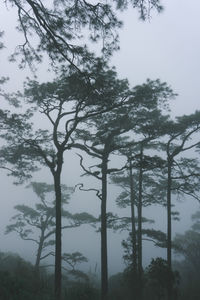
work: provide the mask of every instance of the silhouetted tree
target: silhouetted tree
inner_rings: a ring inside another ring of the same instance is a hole
[[[24,94],[26,101],[31,107],[25,114],[27,124],[22,127],[21,124],[15,124],[12,130],[8,130],[5,136],[9,146],[4,149],[6,158],[9,163],[13,163],[14,154],[18,154],[19,161],[25,159],[43,164],[48,167],[53,177],[56,203],[56,242],[55,265],[55,282],[56,300],[59,300],[61,296],[61,197],[61,175],[64,161],[64,153],[72,148],[73,144],[73,136],[74,132],[81,123],[86,121],[89,117],[93,117],[107,112],[116,107],[119,107],[129,102],[130,94],[126,80],[118,80],[115,70],[109,70],[101,60],[98,60],[96,64],[92,66],[88,66],[88,74],[93,77],[93,87],[90,89],[82,74],[68,70],[64,68],[61,71],[60,76],[53,81],[41,84],[35,81],[27,81]],[[43,116],[51,127],[48,131],[44,124],[44,127],[34,131],[32,124],[28,121],[37,112]]]
[[[119,171],[118,169],[114,168],[108,169],[108,160],[111,153],[120,149],[126,148],[133,144],[139,144],[140,142],[136,140],[132,141],[128,141],[126,136],[123,135],[130,130],[136,133],[140,132],[143,123],[143,130],[145,128],[147,133],[142,140],[144,143],[151,140],[150,133],[152,134],[152,115],[157,117],[155,122],[163,120],[160,116],[159,105],[166,105],[166,103],[170,98],[174,96],[172,90],[168,87],[166,83],[162,83],[158,80],[155,81],[147,80],[147,82],[140,86],[136,86],[131,92],[131,101],[128,106],[125,106],[103,115],[106,117],[98,117],[92,118],[91,122],[88,122],[88,130],[85,129],[77,131],[78,137],[84,141],[84,145],[76,144],[73,146],[83,150],[92,157],[100,159],[100,164],[97,164],[86,170],[82,163],[83,159],[81,156],[81,164],[86,174],[94,176],[96,178],[101,180],[102,187],[101,192],[96,190],[98,196],[101,200],[101,230],[102,252],[102,297],[106,297],[108,288],[107,277],[107,246],[106,229],[107,223],[106,219],[107,185],[107,174]],[[140,185],[139,197],[141,198],[141,187]],[[94,126],[96,129],[92,130]]]
[[[82,253],[78,252],[74,252],[72,253],[64,253],[62,256],[63,263],[64,261],[67,266],[63,266],[63,268],[66,272],[66,274],[72,276],[76,279],[78,279],[82,281],[87,282],[89,281],[89,279],[88,275],[84,272],[78,269],[77,270],[77,265],[81,263],[88,262],[88,260]]]
[[[173,187],[173,179],[181,179],[173,175],[174,167],[179,164],[175,162],[176,156],[180,155],[184,152],[193,148],[199,145],[199,141],[195,142],[190,140],[195,134],[199,132],[200,128],[200,112],[196,111],[195,113],[187,116],[178,117],[175,122],[167,122],[163,124],[164,133],[169,137],[164,147],[167,155],[167,260],[169,269],[171,270],[171,258],[172,244],[172,240],[171,235],[172,237],[171,218],[172,214],[171,213],[171,198]],[[169,281],[168,296],[168,300],[171,300],[172,294],[172,286]],[[192,169],[192,174],[187,174],[185,178],[190,177],[194,175]],[[183,178],[183,175],[179,176]]]
[[[142,291],[142,277],[143,272],[142,263],[142,234],[149,235],[149,241],[153,234],[156,235],[156,230],[143,230],[142,225],[143,220],[142,211],[143,206],[146,206],[154,204],[162,204],[164,200],[159,199],[152,193],[152,189],[156,180],[155,170],[160,170],[163,166],[164,162],[162,158],[156,155],[145,154],[145,150],[157,150],[158,140],[160,134],[158,130],[158,124],[166,121],[168,117],[161,114],[161,111],[155,106],[159,104],[155,101],[152,106],[148,105],[146,110],[142,109],[143,122],[135,130],[135,134],[140,135],[140,140],[132,147],[127,150],[123,150],[122,154],[126,155],[127,159],[129,162],[129,181],[119,178],[121,179],[113,178],[115,183],[119,183],[122,179],[122,186],[125,182],[125,191],[119,196],[118,203],[127,206],[127,204],[131,206],[132,232],[136,232],[132,235],[131,244],[133,248],[133,260],[132,265],[137,273],[140,287],[138,290]],[[134,206],[136,206],[137,212],[137,230],[135,230],[136,224],[134,216]],[[139,299],[141,299],[143,295],[138,295]],[[162,243],[165,242],[163,236],[162,237]],[[127,191],[127,186],[129,186],[129,191]],[[136,254],[137,256],[137,264],[136,262]],[[134,179],[134,185],[132,184]]]
[[[100,180],[101,182],[101,190],[96,189],[96,190],[92,188],[87,190],[95,190],[97,195],[101,201],[101,299],[106,300],[108,293],[108,274],[107,251],[107,178],[109,174],[118,170],[115,168],[109,168],[108,166],[109,158],[110,154],[117,150],[120,146],[118,138],[120,134],[122,134],[128,130],[129,128],[125,125],[126,121],[126,116],[118,114],[114,111],[103,116],[92,119],[92,122],[88,124],[90,127],[90,131],[86,130],[81,131],[77,132],[79,138],[85,141],[84,145],[80,145],[76,144],[74,146],[83,150],[91,156],[100,160],[100,163],[95,165],[91,168],[87,169],[83,164],[83,157],[81,156],[80,164],[87,175],[90,175]],[[91,134],[91,128],[92,124],[95,124],[95,128],[97,129],[97,133]],[[78,187],[82,190],[85,190],[80,186]]]
[[[116,200],[117,206],[123,208],[130,206],[131,210],[131,214],[130,218],[127,217],[119,218],[120,222],[120,224],[116,224],[116,220],[113,225],[115,230],[118,229],[125,230],[123,229],[127,227],[127,224],[131,224],[132,247],[132,259],[133,271],[134,269],[136,273],[137,271],[137,235],[136,230],[137,220],[135,210],[136,207],[137,209],[136,196],[136,190],[135,181],[132,164],[131,159],[131,154],[128,150],[127,160],[128,158],[127,165],[127,170],[125,171],[119,172],[115,175],[111,176],[111,182],[122,188],[122,192],[119,195]]]
[[[32,182],[30,186],[40,199],[39,203],[36,203],[34,208],[26,205],[17,205],[14,207],[18,213],[11,218],[11,224],[7,225],[6,230],[6,234],[13,232],[17,232],[21,239],[33,242],[37,244],[37,249],[35,265],[35,270],[37,274],[39,271],[40,262],[46,258],[50,255],[54,255],[54,251],[51,251],[44,254],[49,246],[55,245],[55,239],[51,239],[53,234],[55,236],[55,200],[51,195],[54,191],[54,186],[49,184],[36,182]],[[62,230],[77,227],[88,222],[95,222],[95,218],[90,215],[86,213],[80,213],[72,214],[65,209],[63,205],[67,204],[71,193],[74,189],[62,185],[62,210],[61,214],[65,221],[62,226]]]

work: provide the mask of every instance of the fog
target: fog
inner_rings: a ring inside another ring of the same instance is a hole
[[[164,12],[158,15],[154,13],[148,21],[144,22],[138,20],[138,13],[130,9],[122,14],[124,25],[120,32],[120,51],[113,54],[110,64],[115,66],[121,78],[128,78],[131,86],[143,83],[147,78],[154,79],[159,78],[169,84],[178,95],[170,104],[172,116],[192,113],[200,108],[200,90],[199,85],[200,63],[199,55],[200,51],[200,20],[199,16],[200,4],[198,0],[186,1],[172,0],[174,1],[162,1],[165,7]],[[35,249],[30,241],[23,241],[14,233],[4,235],[5,228],[9,223],[10,218],[16,213],[13,207],[17,204],[23,204],[32,205],[37,198],[31,189],[25,188],[28,183],[21,185],[13,185],[13,177],[8,177],[5,170],[1,170],[0,175],[1,189],[0,230],[0,238],[1,242],[0,251],[11,251],[34,263],[35,258]],[[34,77],[29,69],[19,70],[16,63],[9,63],[7,58],[19,42],[22,37],[15,29],[16,12],[13,8],[5,9],[5,5],[1,1],[0,8],[0,29],[6,31],[3,38],[6,48],[1,51],[0,64],[0,76],[10,76],[10,81],[7,85],[8,91],[14,91],[22,88],[26,76]],[[95,272],[96,268],[100,272],[100,233],[96,233],[94,228],[84,224],[81,228],[66,230],[63,234],[63,252],[80,251],[90,260],[84,264],[82,268]],[[99,182],[86,177],[79,177],[82,173],[76,153],[72,151],[65,154],[65,164],[61,182],[69,186],[74,186],[78,183],[84,182],[84,187],[99,186]],[[122,271],[124,267],[123,258],[123,250],[121,246],[121,240],[127,237],[127,232],[114,232],[109,229],[108,238],[109,275]],[[93,192],[84,192],[76,191],[72,196],[68,208],[71,213],[86,211],[98,217],[100,213],[100,201]],[[190,216],[199,208],[199,203],[187,197],[180,202],[173,200],[180,213],[180,222],[174,221],[172,225],[173,235],[177,232],[182,233],[191,226]],[[155,228],[165,231],[167,219],[165,208],[157,206],[144,208],[144,216],[155,220]],[[115,200],[120,191],[118,187],[109,184],[108,199],[108,211],[129,216],[129,209],[120,209],[116,207]],[[144,266],[148,264],[152,257],[162,256],[166,259],[166,250],[155,248],[152,243],[144,242],[143,252],[144,256]],[[52,183],[51,175],[47,169],[43,168],[37,174],[33,174],[32,181],[38,181]],[[45,63],[38,69],[40,81],[46,81],[53,76],[47,70]],[[1,107],[6,107],[3,102]]]

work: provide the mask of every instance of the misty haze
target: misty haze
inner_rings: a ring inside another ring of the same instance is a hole
[[[5,0],[0,2],[0,167],[1,197],[0,224],[0,300],[196,300],[200,300],[200,159],[200,91],[199,86],[200,54],[200,4],[197,0],[187,1],[144,0],[85,1],[56,0],[52,1],[30,0]]]

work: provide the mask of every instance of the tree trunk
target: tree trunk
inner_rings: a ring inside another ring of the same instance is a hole
[[[133,265],[133,269],[136,274],[137,272],[137,243],[136,234],[135,217],[135,199],[134,190],[133,177],[132,170],[131,159],[130,161],[129,167],[130,185],[130,191],[131,209],[131,219],[132,237],[132,249]]]
[[[135,220],[135,198],[134,187],[132,170],[131,159],[130,161],[129,167],[130,185],[130,191],[131,209],[131,225],[132,233],[131,231],[132,243],[132,256],[133,262],[132,260],[133,268],[133,289],[132,289],[134,300],[138,300],[138,284],[137,280],[138,276],[138,266],[137,257],[138,259],[137,253],[138,249],[137,248],[137,236]]]
[[[38,247],[36,259],[35,266],[34,265],[35,272],[38,277],[39,274],[39,267],[41,258],[42,250],[44,242],[44,231],[42,227],[41,234]]]
[[[42,251],[44,240],[44,231],[42,228],[38,247],[36,259],[34,267],[34,276],[33,285],[34,289],[33,293],[36,300],[38,296],[38,293],[40,285],[40,271],[39,269],[41,257]]]
[[[171,269],[171,243],[172,245],[171,238],[172,231],[171,220],[171,185],[172,181],[171,177],[172,161],[169,157],[168,162],[168,173],[167,192],[167,262],[169,271],[168,286],[168,300],[172,300],[172,286]]]
[[[142,300],[142,291],[143,287],[142,280],[143,275],[142,260],[142,191],[143,173],[143,168],[142,164],[143,160],[143,147],[141,144],[140,159],[139,180],[139,184],[138,201],[138,242],[138,273],[139,289],[138,287],[139,293],[139,299]]]
[[[107,300],[108,290],[108,274],[107,255],[107,218],[106,214],[107,190],[107,166],[108,158],[106,154],[103,158],[102,163],[102,192],[101,213],[101,300]]]
[[[62,197],[61,190],[61,180],[60,182],[61,172],[62,162],[58,163],[59,168],[57,168],[57,170],[54,175],[55,196],[56,198],[56,221],[55,242],[55,291],[55,300],[61,300],[62,294],[62,284],[61,263],[61,254],[62,256],[61,249],[61,221],[61,202]]]

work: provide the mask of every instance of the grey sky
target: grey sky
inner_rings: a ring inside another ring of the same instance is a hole
[[[132,85],[140,83],[149,78],[154,79],[159,78],[171,85],[174,90],[180,95],[172,106],[173,114],[191,113],[195,110],[200,108],[200,90],[199,86],[200,74],[200,61],[199,57],[200,49],[200,2],[196,0],[189,1],[185,0],[172,0],[163,2],[165,9],[161,14],[152,16],[150,22],[145,22],[138,21],[137,13],[130,10],[126,12],[123,19],[125,23],[124,28],[120,35],[120,40],[121,50],[114,55],[113,62],[116,65],[119,72],[123,77],[127,77]]]
[[[123,14],[124,26],[120,33],[120,51],[114,54],[110,65],[115,65],[121,78],[128,78],[131,86],[143,83],[147,78],[154,79],[160,78],[162,81],[166,81],[179,95],[171,104],[172,112],[172,116],[191,113],[200,108],[200,0],[171,0],[167,1],[163,1],[165,9],[161,15],[153,14],[151,20],[146,22],[139,21],[137,12],[131,9]],[[1,187],[0,234],[1,243],[0,250],[15,250],[25,257],[30,259],[33,254],[31,244],[25,243],[18,241],[14,235],[4,237],[2,233],[5,227],[13,213],[12,207],[18,203],[32,202],[33,197],[33,193],[22,186],[16,187],[12,185],[12,178],[7,178],[2,170],[0,176]],[[7,12],[4,7],[3,3],[0,3],[0,29],[5,31],[4,41],[6,42],[7,49],[2,52],[0,58],[0,76],[10,75],[11,81],[8,86],[12,91],[22,86],[23,79],[31,72],[22,70],[18,70],[15,64],[9,64],[6,59],[8,52],[11,53],[14,46],[18,45],[18,39],[20,35],[14,30],[14,24],[15,14],[11,9]],[[93,268],[97,260],[99,264],[100,249],[100,236],[94,233],[93,230],[84,227],[81,231],[81,235],[89,236],[91,244],[96,246],[88,248],[88,239],[79,239],[80,235],[76,228],[70,236],[72,241],[68,242],[68,233],[64,234],[65,251],[80,250],[85,255],[92,259]],[[122,268],[121,257],[122,253],[120,243],[122,236],[115,234],[111,239],[109,234],[109,244],[112,240],[112,246],[114,250],[109,249],[109,264],[111,272],[116,272]],[[85,199],[79,199],[80,193],[72,201],[71,207],[75,212],[85,208],[88,212],[99,214],[99,200],[95,198],[92,193],[87,196],[80,196]],[[174,226],[174,230],[181,231],[185,230],[190,224],[190,215],[199,205],[195,202],[189,200],[180,206],[182,221]],[[79,162],[73,153],[66,159],[66,163],[70,162],[70,171],[73,173],[64,172],[63,181],[67,178],[66,184],[71,185],[75,184],[80,181],[79,176]],[[161,228],[165,228],[166,223],[162,223],[166,216],[164,209],[161,210],[155,209],[150,209],[146,212],[149,217],[154,216],[156,211],[156,217],[160,222]],[[51,177],[46,171],[42,171],[34,180],[48,181],[52,182]],[[109,195],[112,200],[108,206],[112,209],[115,196],[117,193],[117,188],[113,188]],[[145,263],[149,262],[151,255],[151,251],[146,247],[144,251],[146,256]],[[44,82],[51,76],[47,73],[41,72],[40,77],[44,76]],[[160,255],[165,253],[157,251],[155,255]]]

